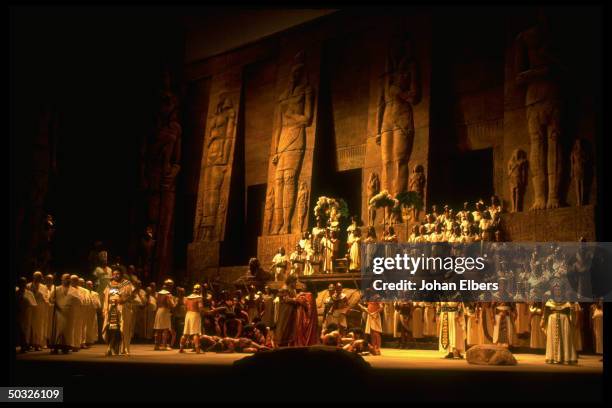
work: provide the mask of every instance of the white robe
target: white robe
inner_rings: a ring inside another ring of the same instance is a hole
[[[548,314],[546,323],[547,331],[546,354],[546,362],[556,364],[573,364],[577,363],[578,357],[574,346],[573,329],[570,315],[572,306],[569,302],[563,303],[559,303],[549,300],[545,306]]]
[[[21,333],[23,335],[22,342],[26,344],[32,344],[32,320],[33,312],[37,305],[35,297],[32,291],[26,288],[24,291],[23,296],[19,299],[18,310],[19,312],[18,317],[18,321]]]
[[[91,303],[89,309],[87,317],[86,332],[86,343],[91,344],[97,343],[98,339],[98,318],[97,314],[101,307],[101,302],[98,293],[94,291],[90,291],[90,299]]]
[[[27,286],[32,292],[37,305],[32,308],[31,325],[31,330],[30,343],[37,346],[44,346],[46,341],[46,335],[48,324],[48,314],[49,296],[47,288],[43,283],[39,284],[35,291],[33,283],[29,283]]]
[[[75,315],[76,309],[81,305],[81,298],[77,289],[71,286],[67,287],[61,286],[55,287],[53,301],[55,305],[54,310],[54,318],[51,339],[52,344],[60,346],[77,347],[80,345],[74,344],[74,331]]]
[[[594,339],[595,351],[598,354],[603,354],[603,309],[593,308],[592,316],[593,334]]]
[[[465,350],[464,322],[461,303],[455,302],[441,302],[439,336],[439,351],[447,354],[457,350],[459,353]],[[442,311],[446,307],[456,308],[458,311]]]
[[[48,298],[46,321],[47,321],[45,329],[46,329],[45,338],[45,344],[47,345],[51,344],[52,332],[54,316],[54,302],[56,286],[52,284],[51,288],[47,287]]]

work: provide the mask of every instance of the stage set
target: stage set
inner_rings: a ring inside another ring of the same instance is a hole
[[[522,317],[521,340],[503,358],[516,359],[516,365],[474,364],[465,344],[449,346],[437,341],[443,331],[429,312],[454,313],[458,310],[418,303],[404,306],[362,303],[360,252],[364,242],[572,242],[601,240],[601,92],[599,14],[591,9],[471,8],[402,9],[394,13],[340,10],[213,53],[206,44],[224,36],[223,29],[198,31],[198,16],[180,18],[186,29],[181,58],[162,73],[155,123],[132,144],[126,198],[112,208],[119,221],[109,221],[109,230],[126,234],[109,250],[97,244],[84,271],[87,254],[60,248],[81,248],[79,220],[66,227],[46,213],[55,211],[70,219],[62,204],[61,175],[55,173],[56,111],[44,112],[31,157],[35,168],[26,170],[37,183],[30,192],[22,185],[17,271],[29,278],[19,282],[20,303],[44,278],[28,281],[36,269],[50,275],[45,303],[54,329],[44,329],[62,351],[93,345],[70,354],[51,354],[46,349],[16,355],[15,384],[63,385],[78,400],[97,400],[216,401],[316,400],[341,401],[414,401],[599,402],[603,394],[602,332],[603,308],[593,303],[569,303],[563,313],[581,316],[579,329],[568,325],[561,337],[585,351],[562,356],[560,364],[547,364],[546,340],[530,320],[546,316],[545,305],[511,305]],[[177,351],[195,334],[229,333],[226,321],[243,319],[251,326],[264,322],[261,332],[250,327],[253,338],[262,337],[260,354]],[[71,336],[56,335],[70,325],[56,316],[73,286],[80,301],[75,315],[124,337],[123,313],[133,319],[128,332],[151,343],[128,345],[129,355],[114,356],[85,322]],[[325,343],[334,323],[339,336],[367,334],[369,355],[317,345],[292,349],[291,324],[309,322],[306,344]],[[284,320],[284,298],[306,293],[310,316]],[[154,347],[166,348],[170,331],[181,327],[173,350],[154,351]],[[425,329],[415,319],[424,319],[430,341],[406,340]],[[483,308],[465,305],[464,324]],[[185,313],[195,313],[203,322],[194,329]],[[207,313],[224,315],[205,328]],[[98,201],[94,193],[83,202]],[[345,310],[335,313],[341,300]],[[118,239],[109,234],[104,243]]]

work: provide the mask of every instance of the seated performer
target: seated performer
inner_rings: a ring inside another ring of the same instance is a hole
[[[202,333],[201,326],[201,313],[203,310],[203,300],[201,294],[201,286],[197,283],[193,288],[193,293],[185,298],[184,302],[186,310],[183,328],[183,334],[180,340],[180,347],[179,352],[184,354],[184,347],[189,338],[192,337],[196,353],[200,354],[200,344],[199,337]]]

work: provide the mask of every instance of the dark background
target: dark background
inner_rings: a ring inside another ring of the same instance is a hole
[[[105,243],[112,255],[120,255],[125,259],[131,232],[130,217],[137,199],[139,146],[142,139],[151,130],[156,112],[156,100],[161,84],[161,73],[164,68],[177,72],[182,62],[182,34],[170,9],[72,7],[37,8],[11,9],[11,100],[13,133],[11,151],[14,206],[18,209],[25,204],[31,168],[31,144],[38,131],[40,111],[45,107],[59,112],[57,155],[57,170],[50,180],[46,206],[56,219],[57,230],[53,269],[82,268],[94,240],[99,239]]]

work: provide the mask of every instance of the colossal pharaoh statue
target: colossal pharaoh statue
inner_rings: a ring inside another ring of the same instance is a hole
[[[376,143],[381,145],[382,161],[382,189],[388,191],[394,196],[399,193],[407,191],[409,171],[408,166],[414,140],[413,105],[420,101],[420,85],[417,62],[412,54],[412,41],[407,35],[393,41],[387,59],[386,69],[382,77],[382,85],[377,115],[377,132]]]
[[[515,62],[517,75],[516,80],[517,85],[526,86],[526,94],[525,101],[528,129],[531,144],[529,162],[533,177],[535,199],[532,209],[556,208],[560,206],[560,182],[562,171],[561,144],[560,140],[562,132],[561,125],[562,103],[561,74],[564,69],[555,53],[552,44],[552,37],[548,17],[540,12],[538,25],[520,33],[516,41],[516,57]]]
[[[220,95],[215,112],[211,120],[210,132],[205,145],[206,150],[204,192],[200,206],[198,235],[199,240],[210,240],[218,238],[219,232],[216,227],[221,224],[217,218],[219,213],[221,191],[230,160],[235,126],[236,115],[232,100],[226,95]]]
[[[304,55],[302,51],[296,55],[291,71],[288,86],[279,98],[275,115],[272,162],[274,166],[274,195],[273,218],[271,234],[286,234],[291,232],[291,221],[295,207],[297,183],[301,168],[306,145],[306,128],[311,125],[313,117],[313,103],[314,99],[313,90],[308,81],[305,70]]]

